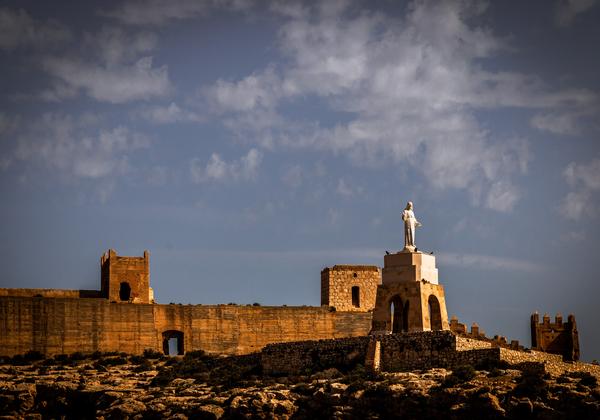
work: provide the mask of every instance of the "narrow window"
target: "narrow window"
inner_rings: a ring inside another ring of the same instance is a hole
[[[360,291],[359,286],[353,286],[351,290],[352,294],[352,306],[358,308],[360,307]]]
[[[129,301],[131,294],[131,288],[128,282],[121,282],[120,285],[119,295],[120,301]]]

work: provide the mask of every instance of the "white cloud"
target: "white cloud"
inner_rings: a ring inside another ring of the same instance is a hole
[[[179,122],[199,122],[203,120],[201,116],[194,112],[183,109],[173,102],[172,102],[167,106],[156,105],[144,107],[139,111],[139,115],[150,122],[157,124],[167,124]]]
[[[500,212],[511,212],[517,201],[520,197],[520,194],[518,190],[514,185],[500,181],[493,183],[488,191],[485,203],[486,207]]]
[[[75,97],[82,91],[90,97],[99,101],[114,103],[121,103],[138,100],[145,100],[166,95],[173,89],[169,80],[167,66],[153,66],[153,58],[149,53],[156,47],[157,39],[154,34],[146,32],[129,33],[117,28],[104,27],[94,33],[84,33],[78,51],[71,51],[61,55],[51,55],[41,58],[41,66],[53,79],[51,87],[44,90],[38,95],[41,99],[54,102]]]
[[[99,101],[114,103],[122,103],[135,100],[147,99],[167,94],[171,89],[166,65],[156,68],[152,66],[152,57],[143,57],[131,65],[122,65],[115,67],[106,67],[87,63],[78,59],[60,58],[47,58],[44,63],[44,67],[50,74],[59,79],[61,84],[77,89],[83,89],[87,95]]]
[[[558,0],[555,9],[555,21],[557,25],[563,27],[571,25],[576,16],[592,8],[597,2],[596,0]]]
[[[217,109],[232,111],[248,111],[256,109],[271,109],[283,95],[283,84],[281,80],[275,73],[273,69],[269,68],[265,72],[248,76],[237,82],[230,82],[220,79],[211,87],[206,90],[206,93]]]
[[[530,122],[533,127],[540,130],[550,132],[554,134],[565,135],[576,135],[580,133],[579,124],[579,119],[580,115],[573,113],[545,113],[543,114],[538,114],[533,117]]]
[[[578,191],[570,191],[562,201],[559,209],[561,214],[567,219],[576,220],[580,220],[584,216],[590,216],[595,213],[595,209],[592,203],[592,195],[590,191],[584,190]]]
[[[13,154],[14,159],[34,163],[41,163],[49,169],[60,173],[67,177],[72,177],[88,179],[97,179],[124,174],[130,169],[128,156],[129,152],[149,146],[149,142],[147,138],[122,126],[107,130],[106,129],[95,132],[70,116],[48,113],[39,120],[32,123],[24,133],[17,137],[17,145]]]
[[[246,155],[237,160],[229,162],[223,160],[219,154],[213,153],[205,166],[199,158],[192,159],[190,163],[190,172],[191,178],[194,183],[200,183],[212,181],[232,181],[244,180],[246,181],[255,179],[258,173],[259,168],[263,158],[263,154],[256,149],[252,148]]]
[[[587,163],[580,163],[572,162],[567,166],[563,172],[564,178],[572,189],[564,198],[561,203],[559,209],[560,213],[568,219],[575,220],[579,220],[585,216],[593,216],[598,212],[597,199],[597,194],[600,190],[600,158],[596,158]]]
[[[0,8],[0,49],[11,50],[21,47],[46,48],[52,46],[58,45],[70,39],[71,35],[68,29],[58,22],[51,20],[43,22],[34,20],[24,9],[14,10],[7,8]]]
[[[455,266],[466,267],[484,270],[495,271],[499,270],[504,271],[512,271],[527,272],[531,273],[544,271],[544,267],[540,265],[527,260],[523,260],[511,258],[474,254],[448,253],[439,253],[437,256],[439,262],[443,264]]]
[[[248,0],[171,0],[167,2],[160,0],[144,0],[142,1],[130,1],[124,2],[119,6],[112,10],[102,12],[103,15],[114,18],[126,24],[137,25],[162,25],[174,20],[182,20],[205,15],[213,9],[218,8],[234,10],[244,10],[248,8],[252,5],[252,1]]]
[[[563,174],[569,185],[574,186],[581,185],[583,188],[591,190],[600,190],[600,158],[592,159],[588,164],[583,163],[579,164],[572,161],[565,169]]]
[[[496,139],[479,124],[473,111],[504,107],[523,107],[546,110],[531,121],[535,128],[573,133],[582,109],[597,106],[598,94],[584,89],[550,89],[539,77],[501,70],[491,71],[480,66],[480,59],[494,57],[511,49],[506,40],[496,37],[488,28],[473,26],[471,17],[486,10],[469,2],[424,2],[412,2],[402,24],[378,14],[344,6],[343,2],[332,10],[330,3],[309,8],[283,8],[286,21],[280,30],[279,46],[286,59],[285,64],[254,73],[237,81],[219,80],[205,92],[224,122],[239,137],[266,147],[311,148],[347,155],[356,165],[379,165],[392,163],[409,166],[423,174],[433,187],[441,189],[463,189],[469,193],[473,204],[504,212],[511,212],[521,196],[514,179],[525,172],[531,158],[527,139]],[[291,119],[282,106],[307,95],[320,97],[319,104],[329,110],[346,112],[347,120],[332,127]],[[554,119],[555,110],[560,108],[564,112]],[[279,3],[274,9],[279,12],[282,8]]]

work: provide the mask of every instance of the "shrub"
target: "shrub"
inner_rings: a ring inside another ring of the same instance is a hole
[[[111,357],[105,357],[96,361],[94,364],[94,367],[97,368],[101,366],[105,367],[110,366],[122,365],[127,363],[127,359],[123,357],[119,356],[113,357],[115,356]]]
[[[45,359],[45,355],[38,351],[31,350],[33,351],[29,351],[23,355],[24,359],[28,361],[36,361],[40,360]]]
[[[150,348],[146,348],[148,349],[144,349],[143,356],[147,359],[160,359],[164,356],[162,353]]]
[[[517,385],[513,391],[516,396],[526,396],[532,398],[545,397],[548,393],[548,385],[545,377],[545,373],[541,370],[536,369],[532,370],[525,370],[517,380]]]
[[[133,370],[135,372],[142,372],[149,371],[154,369],[154,365],[149,361],[145,359],[144,359],[142,363],[138,364]]]
[[[476,371],[473,366],[469,365],[464,365],[456,367],[453,371],[451,375],[447,376],[444,380],[441,385],[443,387],[450,387],[458,385],[469,381],[476,376]]]
[[[11,358],[9,363],[14,366],[24,366],[29,364],[31,363],[27,360],[25,358],[23,355],[16,355]]]
[[[588,372],[577,372],[578,374],[579,375],[575,376],[580,378],[579,384],[587,386],[591,388],[594,388],[598,385],[598,381],[596,377]]]
[[[129,362],[132,364],[139,365],[147,361],[145,357],[138,355],[133,355],[129,357]]]

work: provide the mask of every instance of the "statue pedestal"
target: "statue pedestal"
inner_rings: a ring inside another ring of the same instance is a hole
[[[384,260],[384,267],[382,271],[382,284],[378,286],[371,333],[378,334],[449,329],[443,285],[438,284],[438,271],[435,265],[435,256],[418,252],[401,252],[395,254],[385,255]]]
[[[384,267],[382,271],[382,283],[387,284],[399,282],[414,282],[425,281],[432,284],[438,284],[438,271],[435,265],[435,256],[418,252],[400,252],[400,253],[384,255]]]

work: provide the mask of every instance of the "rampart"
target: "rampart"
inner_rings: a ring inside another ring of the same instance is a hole
[[[368,368],[388,372],[423,370],[434,368],[443,368],[452,369],[463,365],[482,366],[491,366],[502,361],[514,366],[526,364],[536,364],[555,376],[567,371],[586,371],[600,377],[600,366],[581,363],[563,362],[561,356],[532,350],[514,350],[498,346],[493,342],[462,337],[448,331],[431,331],[378,335],[349,338],[342,340],[324,340],[274,344],[266,346],[261,355],[261,361],[264,372],[271,375],[284,374],[300,374],[309,370],[320,370],[334,367],[340,369],[348,368],[362,360]]]
[[[162,352],[165,348],[165,342],[175,331],[182,339],[181,347],[186,350],[201,350],[216,354],[245,354],[258,351],[269,343],[328,338],[339,338],[366,335],[371,327],[371,313],[330,311],[328,307],[283,307],[220,305],[176,305],[112,303],[105,299],[22,297],[0,297],[0,355],[20,354],[33,350],[49,355],[75,352],[116,351],[138,354],[147,348]]]

